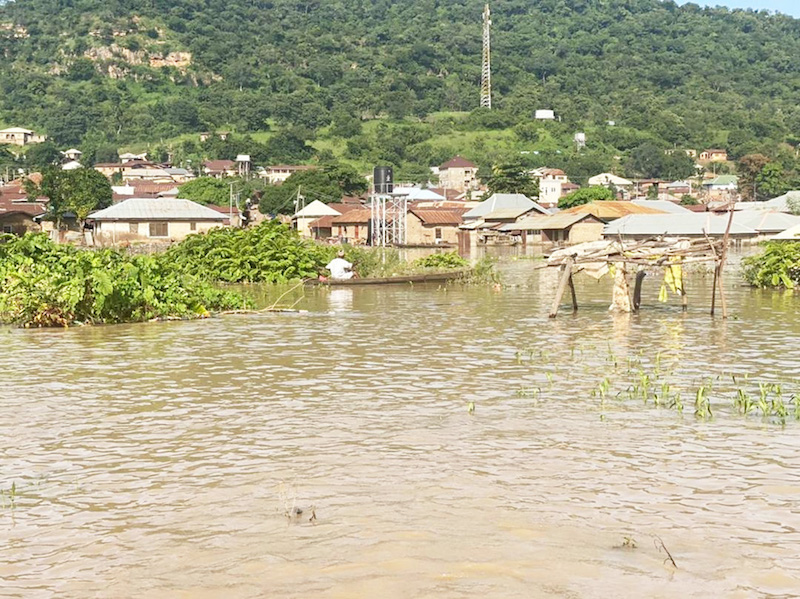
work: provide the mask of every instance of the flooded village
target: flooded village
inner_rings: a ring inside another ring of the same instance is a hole
[[[668,1],[498,3],[497,11],[482,3],[245,3],[120,6],[0,0],[0,151],[0,370],[3,388],[0,427],[0,598],[387,598],[786,598],[800,596],[800,299],[800,113],[795,95],[797,19],[764,11],[707,8]]]

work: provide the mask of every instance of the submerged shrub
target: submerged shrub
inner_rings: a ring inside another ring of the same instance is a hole
[[[451,269],[464,268],[468,266],[469,262],[460,256],[455,252],[447,252],[433,254],[420,258],[414,261],[414,265],[421,268],[442,269]]]
[[[247,229],[222,228],[214,229],[204,234],[191,235],[165,252],[164,257],[183,271],[211,281],[284,283],[293,280],[316,277],[321,270],[335,254],[335,247],[320,245],[301,238],[295,230],[277,221],[268,221]]]
[[[117,250],[107,249],[92,251],[54,243],[43,233],[19,237],[5,237],[0,244],[0,322],[32,327],[67,326],[76,322],[105,323],[131,322],[173,317],[183,318],[208,316],[209,312],[241,307],[245,301],[238,294],[218,289],[190,274],[183,273],[161,255],[130,257]]]
[[[749,284],[759,287],[783,287],[789,289],[800,283],[800,242],[775,241],[766,243],[762,252],[756,255],[743,258],[743,276]]]

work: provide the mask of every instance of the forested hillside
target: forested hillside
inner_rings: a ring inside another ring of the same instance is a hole
[[[382,122],[411,121],[439,112],[471,111],[477,106],[480,72],[482,0],[18,0],[0,7],[0,124],[34,127],[63,145],[157,141],[184,133],[225,128],[243,132],[293,128],[294,133],[310,141],[318,134],[333,140],[326,145],[343,148],[347,139],[350,159],[377,158],[374,128],[364,131],[363,122],[380,117]],[[495,0],[493,4],[493,74],[495,110],[452,121],[439,119],[410,144],[422,143],[446,123],[460,131],[516,129],[517,140],[531,142],[589,130],[589,149],[604,153],[625,152],[648,141],[659,147],[724,146],[735,156],[800,139],[800,20],[763,13],[682,6],[657,0]],[[524,130],[536,108],[551,108],[563,119],[557,131]]]

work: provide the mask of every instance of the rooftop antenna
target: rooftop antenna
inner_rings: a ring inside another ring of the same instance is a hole
[[[492,104],[491,99],[491,43],[490,34],[491,22],[489,5],[487,2],[483,14],[483,42],[482,65],[481,93],[480,106],[491,109]]]

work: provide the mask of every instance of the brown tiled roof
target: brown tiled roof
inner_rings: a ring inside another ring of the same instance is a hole
[[[429,190],[444,197],[448,200],[455,201],[463,192],[459,190],[454,189],[450,189],[440,188],[434,187]]]
[[[424,225],[460,225],[463,221],[462,216],[463,212],[458,210],[449,210],[430,208],[412,208],[409,212],[419,218]]]
[[[323,228],[331,228],[333,225],[333,220],[334,216],[330,215],[326,215],[317,219],[313,221],[308,225],[310,229]]]
[[[446,170],[450,168],[477,168],[477,165],[462,157],[458,155],[446,162],[439,167],[440,170]]]

